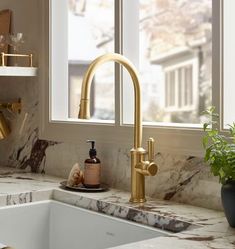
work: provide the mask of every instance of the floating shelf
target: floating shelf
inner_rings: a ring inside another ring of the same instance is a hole
[[[0,76],[25,76],[32,77],[37,75],[37,70],[39,70],[35,67],[21,67],[5,66],[0,66]]]

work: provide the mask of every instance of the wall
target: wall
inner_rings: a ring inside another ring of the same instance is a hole
[[[88,153],[88,146],[83,141],[76,144],[60,143],[51,141],[39,140],[38,135],[39,115],[38,111],[40,83],[37,77],[33,78],[18,78],[0,77],[0,100],[11,100],[21,97],[23,102],[23,112],[19,115],[14,115],[10,113],[4,112],[10,123],[11,123],[12,133],[7,139],[0,141],[0,165],[14,167],[41,172],[44,171],[48,174],[65,177],[67,176],[73,164],[78,161],[81,166]],[[202,159],[187,155],[175,155],[164,153],[156,153],[156,160],[160,167],[158,175],[147,179],[146,186],[146,193],[151,196],[164,199],[188,203],[195,205],[216,209],[221,209],[220,194],[220,186],[217,179],[211,176],[209,172],[209,168],[204,165]],[[130,189],[130,161],[129,150],[132,144],[112,144],[97,144],[98,154],[102,162],[102,181],[113,187],[128,190]],[[40,15],[39,0],[8,0],[0,2],[0,9],[9,8],[13,10],[14,14],[14,19],[13,32],[22,32],[27,35],[27,39],[25,51],[33,51],[36,55],[40,56],[40,39],[44,39],[40,35]],[[35,63],[41,60],[36,57]]]

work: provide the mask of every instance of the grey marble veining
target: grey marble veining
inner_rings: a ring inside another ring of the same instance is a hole
[[[167,154],[161,153],[156,153],[155,159],[159,166],[159,172],[155,177],[146,177],[146,195],[165,200],[170,200],[218,210],[222,210],[220,195],[220,185],[217,178],[212,177],[207,166],[205,166],[202,159],[193,157]],[[51,142],[37,139],[37,132],[32,136],[35,136],[33,143],[30,139],[25,139],[28,143],[21,145],[15,145],[9,158],[7,165],[15,165],[16,168],[26,171],[46,172],[46,174],[54,175],[60,177],[67,177],[72,166],[78,161],[83,168],[83,162],[87,155],[87,148],[83,146],[68,144]],[[102,162],[102,182],[112,187],[128,191],[130,188],[130,164],[129,147],[120,149],[119,145],[102,145],[98,146],[98,152]],[[0,147],[0,152],[5,153],[1,146]]]
[[[148,202],[142,205],[129,203],[129,193],[115,189],[111,189],[106,192],[94,193],[72,192],[60,188],[59,182],[64,179],[43,175],[27,173],[8,172],[12,170],[6,168],[0,171],[0,206],[13,205],[51,199],[72,205],[84,208],[109,215],[125,219],[172,232],[166,236],[121,246],[117,247],[121,249],[152,248],[185,248],[230,249],[235,248],[235,230],[229,227],[222,212],[191,206],[170,201],[148,198]]]
[[[88,209],[94,211],[125,219],[165,230],[173,232],[179,232],[183,230],[189,229],[190,227],[194,227],[194,224],[189,222],[185,219],[170,212],[166,213],[155,210],[149,210],[144,208],[144,206],[139,206],[132,204],[128,203],[129,195],[127,198],[122,195],[124,195],[123,192],[116,192],[116,190],[111,190],[102,196],[96,197],[93,193],[92,197],[85,195],[72,193],[65,199],[65,192],[60,190],[54,190],[53,199],[64,202],[70,204]],[[122,196],[122,200],[118,202],[109,201],[109,199],[112,199],[114,194]],[[157,201],[155,205],[158,205]],[[78,195],[79,199],[77,200]]]

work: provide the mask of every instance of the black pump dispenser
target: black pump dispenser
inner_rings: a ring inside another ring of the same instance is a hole
[[[100,186],[101,165],[100,159],[96,157],[97,151],[96,153],[95,145],[95,141],[93,140],[87,140],[86,142],[91,144],[91,149],[90,147],[89,154],[90,158],[87,158],[84,163],[84,181],[83,185],[87,188],[99,188]]]
[[[91,143],[91,147],[89,151],[89,155],[91,159],[92,158],[96,157],[97,153],[95,147],[95,141],[93,140],[87,140],[87,143]]]

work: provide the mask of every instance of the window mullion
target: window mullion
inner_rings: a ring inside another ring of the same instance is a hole
[[[123,1],[123,12],[122,10],[123,20],[122,30],[123,38],[122,36],[123,42],[123,55],[126,57],[138,68],[139,62],[139,1],[133,0],[129,0],[127,1]],[[125,124],[130,124],[134,122],[134,91],[132,81],[130,75],[123,69],[123,78],[121,95],[122,97],[122,106],[121,113],[122,119],[120,120],[125,120]]]
[[[222,11],[221,4],[222,6],[222,1],[218,0],[214,0],[213,2],[212,0],[212,12],[213,10],[212,17],[212,45],[213,43],[212,50],[212,101],[212,105],[215,106],[216,110],[220,117],[220,121],[218,127],[217,127],[220,131],[223,127],[222,124],[223,120],[222,101],[221,96],[221,79],[222,81],[221,74],[221,63],[220,65],[221,59],[221,37],[222,31],[221,33],[221,28],[222,14],[221,16]]]
[[[122,88],[122,71],[121,66],[116,63],[115,64],[115,126],[119,126],[122,122],[121,118],[122,116],[122,111],[121,113],[122,107],[122,94],[121,96]],[[122,43],[123,23],[123,1],[121,0],[115,0],[115,53],[119,53],[122,54]]]

